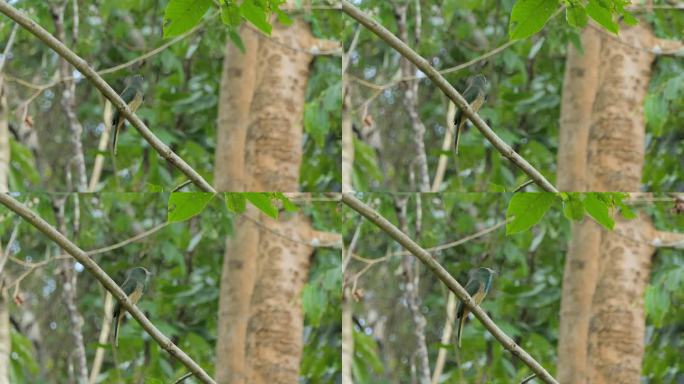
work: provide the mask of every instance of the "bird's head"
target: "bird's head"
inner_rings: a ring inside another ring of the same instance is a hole
[[[138,281],[147,281],[152,274],[151,272],[146,269],[142,267],[137,267],[130,270],[129,273],[130,278],[131,278]]]
[[[496,273],[498,272],[490,268],[485,267],[481,267],[476,269],[474,273],[476,278],[484,280],[494,276],[494,274],[498,274]]]
[[[133,86],[140,88],[142,86],[143,82],[143,77],[140,75],[135,75],[130,78],[130,85]]]
[[[484,89],[487,87],[487,80],[485,76],[481,74],[477,74],[477,75],[469,77],[468,80],[468,85],[473,86]]]

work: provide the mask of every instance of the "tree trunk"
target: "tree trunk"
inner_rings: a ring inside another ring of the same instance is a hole
[[[248,26],[243,26],[240,31],[246,50],[244,54],[229,41],[227,45],[221,84],[214,183],[218,191],[297,191],[299,187],[299,170],[302,160],[303,114],[310,63],[314,57],[307,52],[313,39],[308,23],[296,18],[289,28],[275,22],[271,38],[266,37]]]
[[[310,223],[302,214],[288,215],[276,221],[261,215],[252,207],[236,221],[234,236],[227,240],[220,291],[216,369],[216,382],[233,384],[252,383],[297,383],[302,349],[303,316],[300,297],[309,272],[309,259],[314,249],[303,240],[312,233]],[[271,37],[267,37],[245,25],[239,30],[247,51],[243,53],[231,43],[227,43],[221,84],[214,184],[218,191],[297,191],[299,187],[299,174],[302,158],[303,116],[306,89],[312,55],[308,53],[314,39],[307,23],[295,17],[293,24],[287,28],[275,22]]]
[[[0,78],[0,193],[9,192],[9,176],[10,150],[7,102],[4,93],[4,88],[2,84],[2,78]]]
[[[5,288],[3,278],[0,277],[0,384],[10,384],[9,367],[11,349],[10,327],[9,314],[9,306],[7,290]],[[0,249],[0,256],[2,252]]]
[[[563,285],[558,353],[558,380],[562,383],[638,383],[640,379],[645,319],[643,308],[643,296],[650,272],[650,260],[655,248],[649,244],[654,231],[649,219],[645,216],[628,222],[618,221],[613,232],[601,229],[589,219],[575,225],[566,257]],[[645,25],[634,27],[621,27],[619,38],[588,26],[582,33],[584,56],[569,46],[565,74],[561,114],[561,125],[558,161],[558,186],[560,190],[588,191],[639,191],[644,159],[644,132],[643,105],[651,75],[651,66],[655,57],[651,52],[655,37]]]
[[[8,291],[5,286],[6,283],[4,277],[5,275],[0,272],[0,384],[9,384],[9,371],[10,367],[9,364],[11,352],[10,324],[9,315]],[[0,259],[1,261],[4,257],[2,245],[0,243]],[[3,267],[0,262],[0,269],[4,268]]]

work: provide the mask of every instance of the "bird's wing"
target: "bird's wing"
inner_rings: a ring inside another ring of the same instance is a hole
[[[135,95],[135,91],[131,86],[127,86],[120,95],[120,96],[124,101],[128,105],[133,99]],[[120,111],[117,107],[113,115],[112,124],[113,126],[117,126],[122,116]]]
[[[480,289],[481,283],[476,280],[469,280],[465,287],[465,289],[468,293],[474,299]],[[457,318],[459,318],[463,315],[466,308],[462,301],[459,301],[457,312]]]

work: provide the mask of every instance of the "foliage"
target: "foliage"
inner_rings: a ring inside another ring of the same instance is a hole
[[[238,213],[228,210],[220,195],[207,202],[206,195],[198,193],[163,194],[153,193],[140,194],[100,193],[68,196],[66,210],[67,236],[83,249],[90,250],[119,242],[158,225],[168,224],[153,234],[112,251],[91,256],[117,283],[123,281],[125,271],[133,266],[144,266],[154,274],[149,291],[138,305],[157,327],[212,375],[214,371],[217,328],[218,297],[226,238],[232,236]],[[12,332],[12,383],[67,382],[72,351],[71,328],[62,300],[61,261],[53,261],[38,267],[22,281],[10,312],[19,322],[19,332]],[[301,306],[304,313],[305,344],[300,374],[302,382],[328,382],[339,375],[341,277],[339,249],[316,249],[304,292],[316,291],[318,307],[308,300],[308,293],[303,293]],[[140,382],[171,382],[186,372],[185,368],[159,346],[129,317],[121,329],[116,357],[120,368],[116,370],[110,344],[105,344],[105,358],[99,382],[135,383]],[[0,205],[0,242],[6,245],[14,227],[18,225],[18,239],[8,251],[20,261],[34,263],[62,254],[56,246],[31,226]],[[84,318],[83,332],[89,368],[93,360],[101,323],[105,293],[99,283],[80,264],[71,262],[78,276],[78,308]],[[278,193],[245,195],[245,201],[256,201],[268,210],[271,206],[286,207],[279,216],[290,215],[292,210],[306,214],[317,231],[336,231],[340,224],[338,202],[316,201],[290,201]],[[48,222],[55,223],[51,202],[54,194],[16,194],[19,200],[27,204]],[[193,216],[178,222],[166,222],[169,202],[176,204],[177,210],[195,211]],[[9,260],[2,273],[11,282],[28,269]],[[79,213],[80,233],[73,234],[77,208]]]
[[[460,282],[468,280],[467,271],[476,266],[492,267],[498,271],[492,291],[481,306],[501,328],[554,375],[556,366],[561,287],[571,221],[564,210],[571,201],[585,209],[590,195],[573,194],[564,196],[551,194],[547,196],[527,196],[552,201],[548,210],[527,230],[507,235],[502,228],[458,245],[430,253]],[[360,224],[359,240],[354,251],[357,255],[377,262],[370,265],[356,259],[350,261],[346,275],[349,284],[353,284],[353,277],[367,267],[356,282],[357,300],[353,302],[355,354],[353,364],[354,381],[360,383],[387,383],[408,382],[412,375],[410,366],[416,350],[413,323],[404,298],[404,285],[401,259],[396,253],[404,250],[380,230],[349,209],[344,209],[342,225],[346,245]],[[422,264],[415,262],[420,276],[419,293],[421,311],[428,323],[425,330],[431,370],[441,347],[447,349],[447,360],[440,383],[482,382],[503,383],[519,382],[529,374],[529,368],[505,351],[477,320],[470,320],[464,329],[463,348],[455,348],[453,339],[445,345],[440,342],[445,316],[448,290]],[[654,259],[652,285],[646,297],[647,316],[644,364],[644,383],[677,382],[683,369],[681,354],[684,350],[684,341],[679,332],[684,321],[681,306],[684,272],[681,251],[662,249]],[[421,195],[420,206],[415,194],[410,195],[407,218],[410,236],[426,249],[458,240],[503,222],[507,205],[520,194],[443,193]],[[674,231],[684,226],[684,216],[671,214],[672,202],[637,204],[630,202],[629,211],[650,216],[658,230]],[[394,224],[398,221],[391,194],[371,193],[358,196]],[[622,196],[614,194],[598,194],[591,197],[606,203],[613,213],[624,203]],[[653,294],[667,297],[668,306],[650,302]],[[419,206],[422,211],[420,219],[416,212]],[[419,222],[421,230],[415,233]]]
[[[557,193],[543,193],[520,193],[514,194],[509,203],[506,214],[507,221],[506,234],[512,234],[528,230],[540,221],[544,215],[556,200],[560,200],[563,204],[563,213],[567,219],[578,221],[583,219],[585,211],[598,223],[609,229],[613,229],[614,220],[610,212],[613,208],[619,207],[623,216],[628,219],[632,219],[636,216],[631,209],[623,202],[628,197],[627,193]]]
[[[488,99],[479,113],[503,140],[524,157],[549,180],[554,184],[557,164],[559,121],[566,54],[571,44],[581,49],[578,27],[588,20],[601,19],[601,12],[608,12],[604,24],[617,23],[620,18],[629,19],[624,0],[567,1],[540,0],[420,1],[420,39],[408,45],[440,71],[457,90],[465,90],[467,76],[483,73],[489,81]],[[357,129],[355,152],[353,180],[356,189],[362,191],[412,191],[411,174],[416,174],[413,135],[403,101],[405,90],[402,82],[398,82],[400,55],[372,33],[361,26],[357,44],[349,65],[349,90],[352,108],[349,112]],[[642,181],[645,190],[659,192],[682,190],[684,178],[682,135],[684,105],[680,75],[684,70],[681,60],[671,56],[660,56],[655,63],[645,114],[647,118],[645,162]],[[458,158],[455,162],[450,152],[442,188],[444,192],[511,191],[527,180],[527,176],[491,146],[476,129],[469,128],[462,132]],[[448,104],[445,96],[422,74],[417,71],[419,115],[426,128],[425,143],[430,179],[434,176],[447,127],[446,117]],[[681,41],[684,24],[684,14],[665,9],[639,13],[639,22],[650,26],[659,38]],[[357,6],[395,34],[398,30],[392,2],[364,0]],[[519,16],[521,6],[531,13],[521,19],[524,24],[534,22],[541,30],[525,38],[512,37],[509,33],[512,13]],[[358,23],[348,17],[342,38],[348,48],[359,27]],[[453,68],[475,59],[511,41],[511,45],[482,61],[459,70]],[[417,29],[415,2],[409,2],[407,25],[409,32]],[[565,6],[565,12],[547,19],[544,4],[555,4],[554,12]],[[364,133],[367,126],[372,133]],[[661,1],[654,5],[667,5]]]
[[[629,0],[563,0],[562,3],[565,7],[567,21],[572,27],[581,28],[585,27],[590,17],[610,32],[618,34],[619,28],[616,18],[622,17],[627,24],[634,25],[638,23],[637,19],[624,8],[629,4]],[[559,0],[517,0],[512,10],[509,27],[509,34],[511,39],[524,39],[540,31],[548,20],[559,7]]]
[[[246,21],[251,24],[274,13],[280,16],[271,22],[286,23],[289,18],[303,18],[311,25],[315,38],[338,39],[342,22],[339,10],[308,10],[296,7],[282,12],[282,0],[221,1],[224,7],[240,7],[240,20],[226,26],[212,4],[209,11],[184,14],[173,19],[184,24],[163,24],[164,9],[196,9],[181,6],[204,7],[208,2],[196,0],[177,0],[166,2],[149,0],[111,1],[79,7],[78,37],[71,37],[75,26],[70,6],[66,7],[65,24],[68,46],[99,71],[135,60],[170,41],[168,29],[188,32],[193,25],[199,27],[170,46],[131,65],[101,75],[116,91],[124,88],[124,78],[139,73],[144,79],[145,101],[137,113],[159,138],[211,183],[213,176],[218,100],[224,50],[227,44],[239,38],[237,26]],[[48,190],[57,191],[75,190],[67,183],[68,175],[74,176],[67,120],[61,105],[62,88],[57,85],[38,91],[12,79],[16,78],[38,85],[50,84],[55,78],[58,63],[54,53],[32,35],[20,29],[10,56],[4,68],[6,93],[8,97],[10,126],[15,130],[22,122],[22,103],[30,99],[26,124],[36,141],[11,136],[10,191]],[[98,152],[98,144],[104,128],[104,103],[98,91],[75,70],[77,116],[83,127],[82,141],[89,178],[97,153],[105,156],[99,191],[169,191],[186,180],[185,176],[161,158],[134,129],[126,128],[119,137],[118,155],[113,159],[109,150]],[[319,109],[330,114],[326,120],[319,119],[316,126],[308,126],[304,142],[301,190],[309,192],[339,190],[340,129],[338,116],[341,97],[339,57],[320,56],[315,59],[311,69],[306,97],[307,109]],[[53,25],[48,2],[29,0],[18,3],[17,7],[51,32]],[[0,26],[0,41],[7,41],[13,24],[2,22]],[[190,14],[202,13],[190,21]]]

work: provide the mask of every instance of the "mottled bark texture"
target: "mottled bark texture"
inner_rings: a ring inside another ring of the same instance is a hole
[[[85,161],[81,139],[83,128],[76,114],[75,82],[71,77],[71,66],[67,60],[60,56],[59,61],[59,75],[61,79],[65,79],[63,85],[61,104],[67,117],[67,121],[69,125],[70,138],[70,142],[72,149],[71,158],[66,168],[75,170],[75,190],[81,192],[87,192],[87,181]],[[55,25],[56,36],[61,42],[66,44],[66,35],[64,23],[64,14],[66,2],[59,5],[53,5],[51,8],[52,17]],[[74,43],[78,36],[73,36]]]
[[[411,166],[415,166],[417,171],[417,189],[421,192],[429,192],[430,185],[424,139],[425,131],[425,127],[419,115],[418,108],[418,80],[411,80],[402,83],[402,87],[404,91],[404,97],[403,101],[410,119],[412,129],[415,154],[415,158]],[[418,29],[413,37],[413,41],[409,41],[407,20],[408,4],[395,5],[395,16],[399,31],[399,38],[408,45],[419,42],[419,31]],[[414,65],[406,58],[402,56],[400,60],[401,73],[404,78],[414,76],[416,70]],[[415,17],[420,21],[420,14]]]
[[[234,235],[227,240],[220,291],[216,369],[217,382],[230,384],[255,383],[297,383],[302,349],[303,317],[300,296],[309,271],[309,259],[313,251],[311,247],[291,239],[306,241],[311,232],[310,222],[300,214],[289,215],[277,221],[267,218],[251,208],[236,222]],[[308,51],[315,40],[307,23],[295,17],[292,25],[287,27],[275,22],[271,36],[267,37],[245,24],[240,31],[246,50],[244,54],[231,43],[227,42],[220,94],[218,129],[214,182],[217,190],[230,191],[297,191],[299,187],[299,172],[302,159],[303,115],[306,88],[312,56]]]
[[[5,285],[4,276],[0,276],[0,384],[9,384],[10,366],[9,366],[11,350],[10,326],[9,313],[9,307],[8,294]],[[0,259],[2,256],[2,250],[0,247]]]
[[[304,217],[298,214],[276,221],[260,215],[250,208],[244,217],[238,220],[234,237],[227,242],[220,292],[216,374],[217,381],[221,383],[297,383],[302,347],[303,315],[301,307],[301,291],[307,279],[312,248],[303,244],[310,224]],[[250,220],[258,219],[258,225]]]
[[[219,111],[214,183],[218,191],[298,191],[299,170],[302,159],[303,114],[309,69],[313,56],[307,52],[314,39],[308,24],[296,17],[293,24],[287,28],[275,22],[271,38],[246,25],[241,28],[240,33],[247,51],[243,53],[231,42],[227,42],[219,101]]]
[[[633,27],[621,26],[619,38],[591,25],[582,32],[583,55],[570,45],[568,49],[562,99],[558,167],[558,189],[566,191],[639,191],[644,159],[644,132],[643,103],[651,77],[651,69],[655,56],[651,51],[656,43],[654,35],[645,23]],[[638,383],[640,379],[645,319],[643,308],[643,296],[650,272],[650,260],[655,248],[648,245],[654,233],[650,220],[645,216],[628,222],[618,221],[613,232],[601,229],[597,224],[589,220],[574,224],[566,258],[563,281],[558,358],[558,380],[562,383]]]
[[[9,191],[8,183],[9,177],[10,150],[9,133],[7,100],[4,91],[2,78],[2,74],[0,74],[0,193]]]

